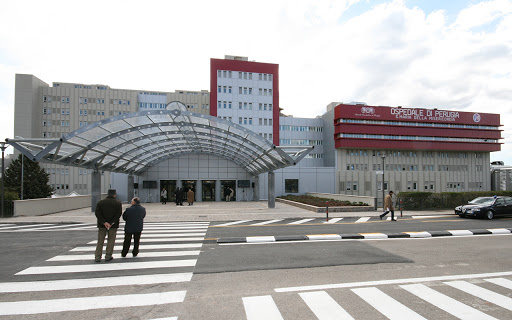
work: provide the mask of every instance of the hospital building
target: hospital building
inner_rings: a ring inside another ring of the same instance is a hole
[[[382,191],[427,191],[431,192],[491,190],[490,165],[490,152],[501,150],[501,127],[499,114],[450,110],[448,105],[423,108],[395,106],[371,106],[364,103],[325,102],[326,112],[314,118],[299,118],[286,115],[286,107],[279,103],[279,64],[250,61],[247,57],[225,55],[224,59],[210,59],[210,71],[205,70],[204,77],[210,76],[210,90],[176,90],[167,92],[144,90],[115,89],[105,84],[54,82],[50,85],[32,74],[17,74],[15,85],[15,116],[13,141],[20,137],[42,143],[40,149],[56,144],[40,163],[50,175],[50,183],[59,195],[91,193],[93,168],[100,168],[101,193],[115,187],[124,202],[133,194],[126,186],[131,185],[143,202],[159,202],[159,191],[165,186],[171,195],[176,187],[194,188],[197,201],[223,201],[226,188],[232,187],[236,201],[266,200],[270,187],[276,196],[311,192],[348,194],[381,198]],[[272,152],[281,153],[294,146],[309,148],[297,163],[283,165]],[[78,149],[57,150],[60,140]]]

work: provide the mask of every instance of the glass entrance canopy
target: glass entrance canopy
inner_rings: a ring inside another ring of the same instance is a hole
[[[137,175],[164,160],[190,154],[210,154],[230,160],[254,175],[294,165],[312,150],[312,146],[296,146],[279,147],[248,129],[232,122],[207,115],[190,112],[180,103],[173,103],[171,109],[161,110],[141,111],[105,119],[64,135],[59,139],[40,139],[24,138],[6,139],[6,142],[34,161]]]

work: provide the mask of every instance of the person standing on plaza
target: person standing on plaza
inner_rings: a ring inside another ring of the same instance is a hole
[[[146,215],[146,209],[140,205],[140,200],[138,197],[134,197],[131,201],[132,206],[127,208],[121,217],[126,221],[124,229],[125,234],[121,256],[126,257],[130,247],[131,241],[133,235],[134,244],[132,252],[134,258],[139,254],[139,245],[140,241],[141,233],[143,229],[143,221]]]
[[[98,202],[95,210],[95,214],[97,218],[98,238],[95,254],[95,262],[100,262],[101,260],[105,238],[108,232],[108,239],[105,257],[105,261],[109,261],[113,259],[112,255],[115,243],[116,236],[120,218],[122,213],[122,203],[116,199],[116,189],[109,189],[106,198]]]
[[[190,187],[187,193],[187,200],[189,207],[191,204],[192,206],[194,202],[194,198],[195,194],[193,190],[192,191],[192,187],[191,189]]]
[[[182,206],[183,204],[183,189],[181,187],[177,187],[175,193],[176,201],[176,205],[178,205]]]
[[[165,187],[164,187],[161,192],[162,204],[166,204],[167,200],[167,191]]]
[[[397,221],[394,217],[394,209],[392,199],[393,191],[389,191],[388,195],[385,196],[384,203],[384,208],[385,212],[379,216],[382,221],[382,218],[388,214],[390,211],[391,213],[391,220],[393,221]]]

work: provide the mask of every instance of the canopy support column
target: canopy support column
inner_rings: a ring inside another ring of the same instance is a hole
[[[254,184],[253,193],[254,201],[260,201],[260,197],[259,182],[259,175],[255,175],[257,176],[254,176]]]
[[[96,207],[97,203],[101,200],[101,174],[99,170],[95,169],[94,169],[91,175],[91,212],[95,212]]]
[[[221,180],[215,180],[215,200],[216,202],[220,202],[221,200]]]
[[[274,171],[269,171],[268,174],[268,208],[275,208],[275,175]]]
[[[195,198],[196,202],[202,202],[202,181],[200,180],[196,180],[196,187]]]
[[[134,177],[133,175],[129,175],[128,177],[127,194],[128,199],[127,200],[129,204],[131,201],[134,197]]]

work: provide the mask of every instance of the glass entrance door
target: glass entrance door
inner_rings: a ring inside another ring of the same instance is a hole
[[[215,181],[213,180],[203,180],[202,183],[202,201],[215,201]]]
[[[223,201],[227,201],[226,196],[228,193],[230,187],[232,191],[230,201],[236,201],[236,180],[221,180],[221,200]]]
[[[193,189],[192,190],[195,194],[196,190],[196,181],[194,180],[185,180],[182,182],[183,188],[183,201],[186,202],[187,202],[187,193],[189,189]],[[197,199],[197,196],[194,197]]]
[[[160,196],[162,189],[165,187],[167,191],[167,201],[170,202],[174,202],[175,200],[175,195],[176,184],[176,180],[160,180],[160,190],[158,194],[161,203],[162,200]]]

